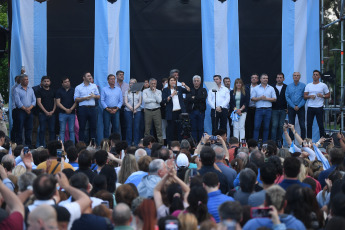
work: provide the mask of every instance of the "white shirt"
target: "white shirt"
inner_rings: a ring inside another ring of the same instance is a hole
[[[314,99],[308,99],[306,103],[307,106],[310,107],[316,108],[323,107],[324,103],[324,98],[322,97],[318,97],[317,94],[320,93],[324,95],[330,92],[326,84],[321,82],[320,82],[317,84],[310,83],[305,87],[305,91],[303,92],[308,92],[309,94],[307,95],[314,95],[317,97]]]
[[[283,85],[279,86],[277,85],[275,86],[279,92],[280,93],[282,89]]]
[[[266,87],[263,87],[261,84],[259,85],[253,89],[253,91],[251,95],[251,99],[255,97],[260,97],[264,95],[265,96],[268,98],[277,98],[276,95],[275,91],[273,87],[269,85],[266,85]],[[264,100],[258,100],[260,101],[256,101],[256,108],[263,108],[272,107],[272,102]]]
[[[181,109],[178,96],[177,94],[175,95],[171,98],[173,105],[173,111],[179,110]],[[176,90],[172,89],[171,89],[171,94]]]
[[[230,94],[229,89],[222,85],[221,86],[221,87],[217,89],[216,98],[216,105],[217,107],[228,108],[230,101]],[[209,90],[207,99],[209,106],[213,109],[215,109],[215,94],[212,90]]]

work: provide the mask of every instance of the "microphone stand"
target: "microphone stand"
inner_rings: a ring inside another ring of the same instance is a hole
[[[216,96],[217,90],[216,89],[212,89],[212,92],[216,93],[215,94],[215,103],[214,118],[214,131],[217,130],[216,123]],[[214,134],[213,132],[212,135]]]
[[[132,97],[133,95],[132,100],[132,109],[133,107],[132,116],[132,138],[131,136],[132,140],[132,142],[131,144],[130,142],[131,146],[134,141],[134,94],[137,92],[133,91],[132,92]]]

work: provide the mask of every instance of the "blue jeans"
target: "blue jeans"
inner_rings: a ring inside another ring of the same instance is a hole
[[[17,112],[16,116],[18,120],[13,122],[18,122],[18,126],[17,127],[18,129],[16,133],[16,141],[18,145],[24,144],[23,143],[23,137],[22,139],[23,133],[23,128],[25,132],[24,134],[25,138],[25,145],[29,146],[30,148],[31,144],[31,137],[33,125],[33,113],[27,114],[24,110],[20,109],[18,109],[18,114]]]
[[[134,146],[137,146],[140,140],[140,136],[139,129],[141,118],[141,113],[140,111],[135,113],[134,116],[134,121],[133,118],[133,112],[125,110],[125,120],[127,125],[126,136],[126,140],[128,144],[128,145],[132,145],[132,141],[134,140]],[[132,130],[132,123],[133,125],[133,133]],[[132,132],[133,134],[133,139],[132,136]]]
[[[120,110],[119,110],[114,114],[112,114],[104,110],[103,113],[104,135],[104,138],[108,138],[110,134],[109,131],[110,125],[110,121],[112,125],[112,133],[116,133],[120,134],[119,126],[120,122]],[[125,123],[124,120],[123,123]]]
[[[195,141],[198,142],[199,142],[203,134],[204,130],[204,126],[205,112],[201,112],[198,110],[193,110],[190,114],[190,118],[192,130],[192,135]]]
[[[85,106],[80,106],[78,110],[79,131],[79,141],[85,141],[85,130],[86,122],[88,121],[90,133],[90,139],[92,138],[96,138],[96,133],[97,115],[98,111],[96,107],[96,106],[91,107]]]
[[[305,139],[306,135],[305,120],[305,107],[303,106],[297,111],[294,110],[294,108],[289,107],[288,110],[289,124],[295,125],[295,120],[297,114],[298,117],[299,124],[301,131],[301,138],[304,139]],[[294,140],[294,136],[290,129],[289,134],[291,139]]]
[[[45,137],[46,123],[48,124],[49,136],[49,141],[51,141],[55,139],[55,117],[54,113],[52,116],[46,116],[44,113],[40,112],[39,115],[39,144],[40,146],[44,146],[45,140],[44,142]]]
[[[271,136],[271,140],[275,141],[282,140],[283,128],[284,123],[286,116],[286,110],[272,110],[272,123]]]
[[[254,126],[254,131],[253,138],[256,140],[258,140],[261,124],[263,121],[263,143],[267,141],[269,132],[269,128],[271,119],[272,109],[270,108],[265,109],[261,108],[257,108],[255,113]]]
[[[60,138],[64,143],[65,139],[65,135],[66,123],[68,123],[68,124],[70,139],[71,140],[75,143],[75,133],[74,129],[75,121],[75,114],[73,114],[59,113],[60,132]]]
[[[312,107],[308,107],[307,114],[307,137],[311,139],[312,139],[313,133],[312,134],[312,129],[314,118],[315,116],[319,127],[320,138],[325,136],[325,131],[323,121],[323,107],[316,108]]]

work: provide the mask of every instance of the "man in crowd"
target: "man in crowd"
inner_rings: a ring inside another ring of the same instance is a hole
[[[297,114],[298,118],[298,119],[301,131],[301,137],[303,140],[306,136],[305,119],[305,106],[304,91],[306,86],[304,83],[300,82],[301,74],[298,72],[294,72],[293,75],[293,83],[292,83],[287,86],[285,96],[286,94],[286,100],[288,104],[288,113],[289,123],[293,125],[295,125],[295,118]],[[293,134],[290,129],[290,131],[289,135],[292,140],[294,139],[294,135]]]
[[[279,184],[282,188],[286,190],[288,187],[294,184],[298,184],[303,187],[307,187],[311,188],[312,187],[308,184],[303,183],[300,181],[297,178],[300,171],[301,161],[296,157],[286,157],[283,164],[284,172],[284,180]]]
[[[272,123],[271,136],[271,140],[272,140],[277,142],[282,140],[283,128],[284,122],[286,117],[287,109],[287,104],[286,97],[285,97],[287,85],[283,83],[285,79],[284,74],[282,73],[278,73],[276,79],[276,85],[273,87],[275,91],[277,99],[273,104],[272,102]]]
[[[113,221],[115,225],[115,230],[119,229],[120,230],[130,230],[134,229],[130,226],[131,224],[132,218],[131,211],[127,204],[123,203],[120,203],[114,207],[112,215]]]
[[[326,184],[325,179],[327,179],[330,174],[339,166],[337,165],[342,165],[344,161],[344,152],[342,151],[343,150],[338,148],[334,148],[330,150],[329,154],[331,166],[330,168],[325,170],[321,172],[318,178],[318,181],[320,182],[322,189]]]
[[[96,128],[97,120],[95,115],[98,111],[95,105],[95,99],[99,99],[100,97],[98,89],[96,85],[91,83],[91,79],[92,77],[90,72],[86,72],[83,76],[83,83],[82,83],[76,87],[74,95],[74,100],[79,103],[78,115],[79,125],[79,140],[85,142],[85,129],[86,123],[88,120],[90,131],[90,138],[96,138]]]
[[[231,190],[234,186],[233,185],[233,181],[235,180],[237,173],[235,170],[230,167],[229,167],[224,164],[225,156],[225,152],[229,150],[226,149],[225,151],[222,147],[216,146],[218,147],[214,147],[214,150],[216,154],[216,164],[218,167],[226,177],[228,181],[229,187]]]
[[[76,104],[74,100],[74,88],[71,88],[70,80],[67,76],[62,79],[62,87],[57,90],[56,95],[56,103],[59,108],[59,112],[60,134],[60,138],[63,142],[65,141],[65,137],[66,123],[68,124],[70,140],[72,140],[74,144],[75,142],[75,133],[74,129],[75,119],[75,110]]]
[[[262,74],[260,78],[261,84],[254,88],[251,95],[251,100],[255,102],[256,104],[255,118],[254,129],[254,133],[253,138],[257,140],[259,137],[259,133],[262,122],[263,124],[263,142],[266,142],[268,138],[269,132],[269,127],[271,119],[272,107],[272,102],[275,102],[277,97],[274,89],[272,86],[268,85],[268,75],[266,74]]]
[[[122,92],[120,88],[115,86],[115,77],[113,74],[109,74],[107,78],[109,86],[105,86],[102,90],[101,97],[101,103],[104,110],[103,112],[104,134],[104,138],[108,138],[110,133],[109,132],[110,123],[111,121],[112,129],[112,133],[120,133],[120,128],[119,130],[120,122],[120,110],[123,104],[123,99]]]
[[[55,114],[54,114],[56,107],[55,93],[54,93],[53,89],[50,88],[51,82],[50,77],[44,75],[41,79],[41,83],[42,87],[37,91],[37,97],[36,95],[37,103],[37,104],[39,108],[39,144],[40,146],[44,146],[45,133],[46,127],[46,123],[48,124],[49,134],[49,141],[51,141],[55,139]]]
[[[224,86],[222,86],[222,80],[220,75],[214,75],[213,79],[217,86],[216,92],[217,93],[213,92],[214,89],[210,89],[208,93],[208,103],[211,108],[212,131],[213,134],[217,129],[219,129],[227,130],[227,124],[228,106],[230,102],[230,94],[228,89]],[[215,105],[215,101],[216,103],[216,108]],[[216,97],[215,96],[216,93]]]
[[[201,138],[204,131],[204,124],[206,105],[207,91],[205,88],[201,87],[201,77],[197,75],[196,74],[193,78],[193,83],[194,87],[192,87],[190,92],[187,96],[187,111],[190,115],[190,119],[192,128],[192,135],[195,141],[199,142]]]
[[[120,70],[119,69],[116,73],[116,87],[120,88],[122,93],[123,98],[122,101],[124,101],[125,93],[129,88],[129,84],[125,82],[124,81],[124,71]],[[125,113],[125,105],[124,102],[120,108],[120,118],[121,132],[122,140],[126,140],[126,130]]]
[[[41,230],[52,229],[58,229],[57,216],[57,214],[53,206],[49,205],[43,204],[30,213],[28,219],[28,230],[41,229]]]
[[[320,82],[321,74],[319,70],[313,70],[313,82],[308,84],[305,88],[304,97],[307,101],[306,103],[308,108],[307,111],[307,137],[312,139],[312,129],[314,118],[315,116],[319,127],[320,138],[325,136],[325,132],[323,120],[323,110],[324,100],[330,98],[330,91],[325,83]]]
[[[255,102],[251,100],[250,99],[249,105],[247,110],[247,114],[245,127],[245,131],[247,140],[253,138],[253,131],[255,115],[256,108],[255,106]],[[254,88],[258,85],[259,79],[259,75],[255,73],[251,75],[251,84],[247,85],[247,91],[251,93],[249,94],[252,95],[253,91]]]
[[[157,135],[158,141],[162,144],[163,144],[162,133],[162,121],[161,117],[160,104],[162,100],[162,92],[158,89],[157,88],[157,80],[153,78],[149,79],[150,88],[144,90],[143,93],[143,99],[145,103],[145,136],[151,135],[150,134],[151,126],[153,121]]]
[[[25,128],[25,144],[30,147],[31,143],[31,138],[33,122],[33,117],[32,110],[36,103],[36,98],[34,92],[32,88],[28,86],[29,82],[27,75],[21,75],[20,80],[21,84],[15,88],[15,100],[16,108],[18,108],[17,120],[18,124],[18,129],[16,137],[16,141],[18,145],[23,143],[22,135],[23,137],[23,128]]]

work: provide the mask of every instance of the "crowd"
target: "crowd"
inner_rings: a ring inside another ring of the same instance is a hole
[[[256,73],[251,76],[251,85],[245,86],[240,78],[235,80],[234,89],[230,89],[230,79],[219,76],[215,74],[214,81],[218,88],[208,91],[201,86],[201,77],[193,76],[193,88],[178,82],[178,70],[172,70],[169,79],[163,80],[162,91],[157,88],[157,79],[150,79],[142,92],[131,92],[130,87],[137,82],[134,78],[126,85],[123,71],[108,76],[109,85],[99,91],[90,73],[83,75],[83,83],[72,89],[68,78],[62,79],[62,87],[55,92],[50,88],[50,77],[43,77],[41,84],[34,90],[28,86],[28,77],[24,74],[20,75],[12,91],[14,128],[10,131],[15,136],[12,140],[0,129],[0,229],[141,229],[145,230],[164,229],[180,229],[185,230],[210,229],[334,229],[345,224],[345,138],[341,132],[325,139],[322,119],[324,99],[330,96],[327,86],[320,82],[320,72],[314,71],[313,82],[306,86],[299,81],[301,76],[298,72],[293,74],[294,82],[288,86],[284,84],[284,74],[278,73],[275,86],[268,85],[268,75],[262,74],[260,78]],[[104,139],[98,144],[93,140],[96,136],[98,102],[103,109]],[[205,133],[203,127],[207,102],[211,108],[212,135]],[[179,119],[181,114],[189,113],[191,125],[191,136],[180,135],[186,131]],[[312,121],[316,115],[321,137],[316,143],[311,140]],[[57,113],[60,126],[59,139],[55,140],[55,117]],[[36,115],[38,131],[35,142],[31,138]],[[296,114],[300,124],[300,133],[294,127]],[[284,148],[281,141],[283,136],[289,148]],[[307,108],[307,126],[303,120]],[[49,137],[46,141],[46,123]],[[226,133],[231,127],[230,138]],[[76,123],[80,131],[75,133]],[[166,134],[166,146],[162,135]]]

